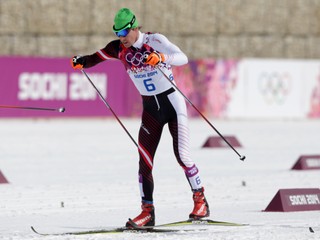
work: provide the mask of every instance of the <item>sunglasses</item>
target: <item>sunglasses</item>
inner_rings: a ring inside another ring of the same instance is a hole
[[[119,30],[115,28],[115,24],[113,27],[113,30],[117,37],[126,37],[129,33],[136,19],[134,15],[132,19],[128,24],[127,24],[124,26],[118,29],[122,29],[123,30]]]
[[[114,32],[116,36],[120,38],[121,37],[126,37],[129,33],[131,29],[130,28],[126,28],[126,29],[121,30],[117,32]]]

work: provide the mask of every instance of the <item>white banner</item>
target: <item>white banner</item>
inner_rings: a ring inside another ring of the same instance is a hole
[[[312,115],[315,110],[312,104],[316,101],[320,101],[320,96],[317,96],[317,89],[320,88],[320,61],[284,60],[243,59],[238,66],[238,78],[237,86],[233,89],[232,98],[228,107],[227,117],[254,118],[304,118]]]

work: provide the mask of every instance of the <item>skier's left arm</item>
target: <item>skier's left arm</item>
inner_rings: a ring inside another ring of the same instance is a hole
[[[170,65],[174,65],[179,66],[188,63],[188,59],[186,55],[180,50],[180,48],[168,40],[164,35],[160,34],[153,34],[151,38],[153,40],[149,43],[151,47],[157,51],[152,53],[151,53],[146,60],[146,63],[152,65],[156,65],[162,62]]]

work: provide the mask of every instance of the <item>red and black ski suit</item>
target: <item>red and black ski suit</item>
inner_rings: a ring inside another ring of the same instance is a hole
[[[152,171],[155,153],[161,136],[164,125],[168,124],[169,130],[173,140],[173,145],[174,153],[178,162],[183,169],[193,191],[202,188],[202,184],[199,175],[198,169],[190,157],[189,148],[189,137],[188,120],[185,100],[181,94],[174,89],[172,85],[158,69],[158,67],[174,82],[171,66],[176,65],[182,65],[188,62],[186,55],[175,45],[170,42],[164,35],[160,34],[145,33],[139,32],[138,40],[129,48],[125,48],[119,40],[112,41],[104,48],[91,55],[84,56],[84,68],[91,67],[103,61],[111,59],[118,59],[122,61],[129,75],[142,97],[143,103],[143,107],[142,120],[139,132],[138,148],[140,157],[139,164],[139,181],[142,200],[149,203],[153,202],[153,192],[154,188]],[[165,62],[159,66],[155,67],[145,64],[143,56],[157,50],[165,55]]]

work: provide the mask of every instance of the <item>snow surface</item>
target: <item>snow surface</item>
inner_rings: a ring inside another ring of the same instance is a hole
[[[215,127],[224,135],[234,135],[244,147],[236,149],[247,158],[243,163],[230,148],[217,149],[201,147],[207,138],[216,134],[202,118],[190,120],[191,153],[199,168],[211,210],[210,219],[250,224],[249,226],[235,227],[209,226],[196,228],[207,230],[188,232],[135,234],[131,233],[86,235],[87,236],[38,236],[30,230],[31,224],[41,232],[60,232],[86,230],[107,227],[118,227],[124,225],[129,217],[135,217],[140,211],[139,187],[137,182],[138,160],[136,148],[119,124],[112,118],[95,119],[0,119],[0,170],[11,184],[0,184],[0,239],[20,240],[25,239],[122,239],[141,240],[150,239],[173,240],[186,239],[190,240],[213,239],[267,239],[297,239],[301,240],[320,239],[320,211],[288,212],[267,212],[263,211],[280,188],[319,188],[320,180],[320,170],[300,171],[290,170],[301,154],[320,154],[320,122],[315,120],[277,121],[211,120]],[[174,158],[168,129],[165,128],[156,156],[154,169],[156,218],[158,224],[186,219],[192,208],[192,196],[187,182],[181,169]],[[140,121],[136,119],[121,119],[132,135],[136,139]],[[309,226],[313,229],[314,233],[309,232]],[[195,227],[187,225],[187,229]]]

